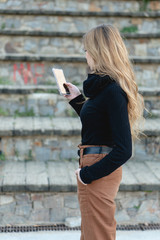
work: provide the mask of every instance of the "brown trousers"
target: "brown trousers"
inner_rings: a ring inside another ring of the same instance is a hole
[[[81,236],[80,240],[116,240],[116,221],[114,217],[115,213],[115,204],[114,200],[118,191],[120,183],[122,176],[122,167],[119,168],[107,176],[106,176],[94,181],[90,184],[85,185],[80,182],[77,177],[77,191],[81,214]],[[80,149],[80,153],[79,166],[80,168],[91,165],[97,162],[108,154],[88,154],[83,156],[83,149],[86,147],[93,146],[95,145],[77,145]]]

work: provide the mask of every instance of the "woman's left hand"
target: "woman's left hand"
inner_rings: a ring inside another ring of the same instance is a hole
[[[78,179],[82,184],[86,185],[88,184],[86,184],[81,180],[80,176],[80,172],[81,168],[78,168],[75,172],[75,173],[78,178]]]

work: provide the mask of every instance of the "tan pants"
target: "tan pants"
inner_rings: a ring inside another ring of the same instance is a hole
[[[120,183],[122,176],[122,167],[120,167],[107,176],[94,181],[90,184],[85,185],[80,182],[77,177],[77,191],[81,214],[81,236],[80,240],[116,240],[116,221],[114,217],[115,213],[115,204],[114,200],[118,191]],[[83,156],[83,149],[86,147],[93,146],[95,145],[77,145],[80,149],[80,153],[79,166],[80,168],[91,165],[97,162],[105,156],[108,154],[88,154]]]

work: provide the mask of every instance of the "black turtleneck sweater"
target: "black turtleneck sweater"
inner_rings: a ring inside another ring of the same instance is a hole
[[[82,124],[82,129],[81,133],[82,141],[82,145],[104,145],[114,148],[105,157],[98,162],[90,166],[83,167],[80,172],[80,176],[83,182],[88,184],[97,179],[107,176],[127,161],[131,157],[132,153],[132,141],[129,121],[127,107],[128,100],[125,92],[116,81],[112,79],[108,76],[101,77],[100,75],[92,74],[88,74],[88,78],[83,83],[83,91],[85,95],[88,99],[86,101],[82,94],[73,99],[69,103],[75,110],[80,117]]]

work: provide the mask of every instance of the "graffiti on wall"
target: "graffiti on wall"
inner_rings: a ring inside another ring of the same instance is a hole
[[[13,78],[14,82],[20,82],[20,80],[22,84],[37,84],[39,79],[42,81],[43,81],[44,73],[44,64],[40,63],[36,63],[32,64],[28,63],[15,63],[13,66]]]

